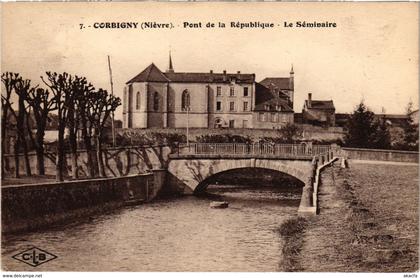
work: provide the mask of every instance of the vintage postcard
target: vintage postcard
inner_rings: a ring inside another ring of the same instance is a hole
[[[400,273],[396,277],[416,277],[419,265],[419,154],[419,3],[308,3],[240,2],[201,3],[193,2],[55,2],[29,3],[1,3],[1,268],[5,277],[25,277],[59,276],[58,272],[274,272],[284,275],[290,272],[373,273]]]

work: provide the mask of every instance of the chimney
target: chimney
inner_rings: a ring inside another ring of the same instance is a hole
[[[213,70],[210,70],[210,74],[213,74]]]
[[[242,72],[238,71],[237,70],[237,74],[240,74]]]
[[[227,77],[226,70],[223,70],[223,81],[226,82],[227,81]]]
[[[311,108],[312,104],[312,93],[308,93],[308,108]]]

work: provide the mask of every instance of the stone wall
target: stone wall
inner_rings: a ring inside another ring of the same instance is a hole
[[[404,162],[419,163],[419,152],[405,151],[387,150],[373,149],[351,148],[342,148],[342,154],[350,159],[361,160],[374,160],[387,161]]]
[[[104,149],[104,155],[105,171],[107,177],[116,177],[146,173],[154,169],[159,169],[166,168],[166,165],[169,163],[168,156],[170,152],[170,148],[166,146],[154,146],[152,147],[123,147]],[[78,159],[79,177],[88,177],[88,167],[86,151],[78,151]],[[46,152],[45,157],[45,167],[46,175],[50,175],[54,176],[56,174],[55,157],[55,153],[50,152]],[[7,167],[6,176],[14,173],[14,155],[5,155]],[[37,161],[35,153],[30,153],[29,155],[32,173],[37,173]],[[67,153],[67,172],[65,176],[70,177],[71,173],[71,156]],[[21,174],[25,173],[24,168],[24,162],[23,155],[20,155],[19,164]]]
[[[100,212],[124,206],[127,200],[140,200],[149,201],[155,198],[162,189],[165,182],[166,171],[158,171],[148,174],[136,175],[124,177],[103,179],[82,180],[57,183],[49,183],[30,185],[2,186],[2,200],[1,204],[2,212],[2,232],[5,233],[25,231],[42,228],[43,227]]]

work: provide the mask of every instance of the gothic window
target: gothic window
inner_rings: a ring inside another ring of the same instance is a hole
[[[136,97],[136,109],[139,110],[140,108],[140,92],[137,92]]]
[[[159,96],[158,92],[155,92],[154,94],[153,103],[153,107],[154,111],[158,111],[159,109]]]
[[[189,90],[184,90],[182,94],[181,104],[182,108],[183,111],[187,111],[187,109],[190,110],[190,95],[188,91]]]

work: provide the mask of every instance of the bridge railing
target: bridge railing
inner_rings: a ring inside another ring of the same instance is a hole
[[[218,155],[241,156],[245,155],[260,156],[289,157],[306,157],[326,153],[332,148],[328,145],[286,144],[276,144],[262,143],[264,144],[257,143],[253,144],[235,143],[191,143],[189,144],[180,144],[177,153],[179,155]]]

